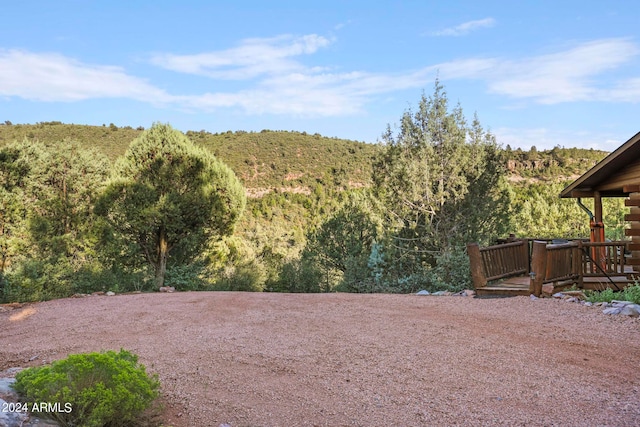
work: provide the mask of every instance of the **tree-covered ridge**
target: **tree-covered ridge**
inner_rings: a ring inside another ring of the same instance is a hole
[[[325,187],[358,188],[371,186],[372,159],[380,149],[379,145],[322,136],[303,132],[264,130],[260,132],[231,131],[212,133],[203,130],[185,132],[192,141],[209,149],[234,170],[247,189],[250,196],[261,196],[275,189],[309,194],[318,183]],[[5,122],[0,124],[0,146],[25,139],[36,139],[45,145],[58,144],[66,140],[72,140],[85,148],[95,148],[114,161],[125,152],[131,141],[140,135],[144,128],[118,127],[112,124],[100,126],[65,124],[58,122],[46,122],[34,124],[13,124]],[[531,150],[511,149],[508,145],[504,150],[504,159],[510,180],[515,183],[524,180],[564,181],[570,180],[583,173],[608,154],[604,151],[589,149],[555,147],[550,150],[538,150],[533,146]]]
[[[206,148],[232,168],[248,190],[249,196],[258,197],[273,191],[282,191],[309,194],[318,184],[326,187],[347,189],[371,186],[371,161],[378,149],[376,145],[342,139],[324,137],[318,134],[311,135],[304,132],[264,130],[260,132],[231,131],[216,133],[188,131],[186,135],[196,144]],[[124,154],[131,141],[139,136],[145,128],[118,127],[114,125],[92,126],[49,122],[33,124],[9,124],[5,123],[0,126],[0,146],[25,139],[37,140],[46,145],[58,144],[66,140],[74,140],[83,147],[97,149],[113,161]]]
[[[605,157],[608,153],[600,150],[573,148],[566,148],[557,146],[550,150],[538,151],[534,145],[528,152],[521,149],[512,150],[508,145],[504,151],[506,165],[514,182],[521,178],[525,178],[557,182],[575,178],[583,173]]]
[[[303,186],[311,189],[317,184],[333,187],[354,188],[369,186],[371,181],[371,164],[373,156],[377,150],[377,146],[369,144],[341,139],[324,137],[319,134],[310,135],[305,132],[274,131],[264,130],[260,132],[247,132],[241,131],[211,134],[204,132],[187,132],[187,136],[196,142],[212,150],[214,154],[229,164],[239,175],[248,188],[270,187],[274,188]]]

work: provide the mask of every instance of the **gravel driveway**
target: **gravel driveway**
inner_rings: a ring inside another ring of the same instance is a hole
[[[479,425],[538,426],[640,426],[640,319],[603,315],[600,309],[548,299],[531,301],[527,296],[493,300],[453,296],[188,292],[100,296],[58,300],[27,305],[17,308],[0,307],[0,371],[11,367],[40,365],[79,352],[126,349],[136,353],[149,372],[160,375],[167,424],[175,426],[393,426]]]

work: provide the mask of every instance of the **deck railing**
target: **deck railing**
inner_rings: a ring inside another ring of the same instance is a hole
[[[581,250],[576,242],[560,244],[548,244],[542,241],[533,241],[530,292],[538,297],[542,292],[543,285],[547,283],[562,284],[568,285],[572,283],[580,284],[581,278],[581,269],[582,263]]]
[[[626,275],[625,251],[628,242],[621,241],[609,242],[585,242],[579,240],[553,244],[549,241],[524,239],[482,248],[474,243],[467,245],[472,277],[475,288],[485,287],[490,282],[517,276],[530,276],[530,293],[540,296],[544,284],[553,283],[556,288],[573,284],[583,287],[584,278]]]
[[[582,257],[582,263],[581,274],[588,277],[593,276],[601,276],[605,275],[614,276],[622,276],[626,274],[625,252],[628,242],[620,241],[612,242],[578,242],[581,249]]]
[[[472,277],[475,287],[481,287],[486,286],[488,282],[510,277],[521,275],[525,275],[529,273],[529,246],[527,240],[518,240],[520,241],[480,248],[477,244],[468,244],[467,249],[471,261],[472,271]]]

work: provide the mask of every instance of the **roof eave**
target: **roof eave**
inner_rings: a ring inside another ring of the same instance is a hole
[[[617,160],[621,155],[639,142],[640,142],[640,131],[632,137],[609,155],[595,165],[584,174],[563,190],[560,194],[561,199],[562,198],[593,197],[593,195],[597,190],[592,187],[588,187],[580,188],[581,184],[597,175],[602,171],[608,169],[609,165]],[[607,195],[611,197],[620,197],[624,196],[624,193],[617,191],[613,191],[609,194],[601,193],[601,195]],[[581,196],[576,196],[571,194],[581,194]],[[591,196],[586,195],[591,192]]]

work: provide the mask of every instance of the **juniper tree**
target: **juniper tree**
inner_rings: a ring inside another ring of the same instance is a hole
[[[192,143],[185,135],[165,124],[155,124],[133,141],[124,156],[117,161],[113,178],[96,206],[96,211],[103,215],[124,240],[124,246],[135,250],[138,256],[146,261],[154,270],[156,287],[163,286],[169,257],[182,263],[188,263],[202,249],[209,239],[231,234],[246,204],[244,189],[232,170],[208,151]]]
[[[505,169],[500,150],[493,135],[483,129],[477,117],[468,125],[459,104],[451,110],[443,86],[436,80],[433,96],[423,95],[416,111],[408,110],[403,114],[398,131],[394,133],[389,125],[382,138],[382,151],[374,166],[373,179],[377,195],[385,206],[387,229],[391,232],[390,247],[386,248],[386,257],[393,251],[396,259],[392,263],[403,274],[430,268],[440,256],[464,246],[467,241],[484,241],[505,231],[508,225],[509,194],[505,184]]]

